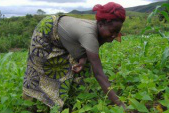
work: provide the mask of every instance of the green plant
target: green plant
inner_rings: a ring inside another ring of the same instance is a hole
[[[163,15],[165,19],[169,22],[169,14],[168,16],[169,8],[169,4],[165,3],[160,6],[157,6],[155,10],[149,15],[147,20],[148,24],[148,26],[141,32],[143,33],[147,30],[153,29],[153,30],[157,31],[160,35],[162,37],[167,39],[168,40],[168,44],[169,45],[169,36],[166,36],[165,33],[161,31],[159,27],[155,27],[151,26],[152,18],[152,17],[157,15],[158,14],[159,14]],[[169,66],[167,65],[166,64],[169,58],[169,46],[168,46],[167,47],[164,49],[163,54],[161,60],[161,65],[160,65],[162,69],[164,66],[167,66],[168,69]],[[167,9],[165,10],[160,10],[160,8]]]

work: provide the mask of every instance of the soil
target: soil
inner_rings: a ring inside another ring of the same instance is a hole
[[[10,52],[14,52],[21,51],[23,49],[21,48],[12,48],[8,51]]]

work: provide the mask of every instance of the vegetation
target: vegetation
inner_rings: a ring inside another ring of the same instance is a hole
[[[38,9],[37,12],[38,15],[45,15],[47,13],[42,10],[43,9]]]
[[[160,12],[158,6],[149,16],[146,14],[131,12],[127,12],[127,19],[122,30],[123,35],[121,44],[115,41],[112,43],[108,43],[102,46],[99,53],[103,64],[103,68],[111,83],[110,89],[113,88],[118,95],[121,101],[122,101],[126,104],[127,108],[135,113],[139,112],[142,113],[169,113],[169,40],[168,23],[160,22],[157,17]],[[0,32],[0,96],[0,113],[30,113],[30,111],[49,113],[55,113],[58,107],[54,106],[49,112],[49,109],[39,101],[26,101],[22,99],[22,92],[23,76],[25,72],[27,55],[28,53],[27,49],[29,45],[31,36],[36,25],[44,16],[36,15],[27,15],[24,17],[14,17],[0,21],[0,28],[2,32]],[[84,79],[86,85],[78,88],[72,87],[69,93],[70,97],[66,102],[62,113],[69,113],[70,110],[73,113],[123,113],[124,109],[114,105],[110,105],[110,102],[101,89],[101,88],[93,76],[86,73],[87,78]],[[83,15],[67,14],[70,16],[74,16],[80,18],[94,19],[94,15]],[[12,48],[23,48],[17,52],[9,52]],[[164,11],[162,14],[168,22],[169,18]],[[162,5],[169,11],[169,5]],[[3,52],[7,52],[9,53],[1,53]]]
[[[24,17],[18,17],[6,18],[0,21],[0,31],[1,29],[0,36],[0,53],[4,52],[8,52],[10,48],[28,48],[28,47],[30,43],[30,39],[34,29],[38,22],[45,16],[41,15],[35,15],[33,16],[29,14],[28,14]]]
[[[0,52],[6,52],[10,51],[11,48],[23,48],[27,49],[29,47],[31,35],[33,34],[33,31],[36,26],[40,20],[46,16],[47,15],[32,15],[28,14],[24,17],[18,17],[6,18],[0,21],[0,28],[1,32],[0,33]],[[144,29],[146,25],[146,19],[148,16],[147,14],[134,12],[127,12],[127,16],[128,15],[123,27],[122,32],[123,35],[140,35],[143,28]],[[159,21],[155,16],[151,24],[153,26],[159,27],[161,30],[165,30],[165,31],[169,30],[169,28],[168,23],[164,23]],[[66,14],[66,15],[75,17],[79,18],[95,20],[95,16],[92,14],[83,14],[79,15],[73,14]],[[150,30],[145,33],[146,34],[153,33],[157,33],[156,31]]]
[[[0,10],[0,20],[5,18],[5,15],[2,14]]]
[[[123,36],[123,43],[113,42],[113,44],[109,43],[103,46],[100,51],[100,54],[103,65],[104,71],[109,78],[109,80],[112,84],[112,88],[116,91],[122,101],[127,105],[129,109],[134,109],[141,112],[146,112],[155,113],[161,110],[166,111],[168,108],[169,89],[168,85],[169,67],[169,62],[166,62],[162,68],[161,63],[162,54],[168,44],[165,38],[161,38],[160,35],[150,35],[148,36]],[[19,113],[28,111],[29,107],[34,105],[38,107],[38,112],[44,111],[47,109],[39,102],[33,102],[25,101],[21,98],[22,94],[22,84],[24,72],[25,72],[27,55],[27,51],[22,51],[18,52],[4,54],[6,53],[0,55],[0,83],[1,99],[0,108],[3,113],[11,112]],[[84,80],[88,87],[81,86],[75,91],[79,92],[76,97],[71,94],[71,98],[67,102],[65,108],[65,113],[68,108],[77,113],[87,112],[96,113],[101,112],[110,113],[122,113],[123,109],[116,106],[108,105],[110,102],[102,91],[100,87],[95,79],[92,75]],[[141,43],[143,39],[145,43]],[[57,108],[53,108],[54,110]],[[88,73],[85,74],[88,75]]]

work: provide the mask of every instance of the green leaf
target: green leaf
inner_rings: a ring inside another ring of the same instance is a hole
[[[130,109],[134,110],[134,107],[131,105],[130,105],[126,108],[128,109]]]
[[[148,95],[146,91],[142,92],[140,92],[135,95],[135,98],[141,100],[152,100],[150,96]]]
[[[124,113],[124,109],[122,107],[116,106],[114,107],[110,110],[114,113]]]
[[[4,63],[8,58],[10,56],[14,53],[10,52],[6,54],[2,59],[1,61],[0,59],[0,71],[2,68]]]
[[[69,108],[65,109],[60,113],[69,113]]]
[[[152,29],[152,27],[150,26],[148,26],[142,30],[141,34],[144,34],[146,30],[147,31]]]
[[[137,100],[133,99],[129,99],[133,107],[140,112],[149,112],[147,108],[146,108],[144,104],[138,102]]]
[[[52,107],[50,111],[50,113],[57,113],[59,111],[59,107],[56,103],[55,106]]]
[[[169,47],[166,47],[162,55],[161,62],[161,67],[165,67],[164,66],[169,56]]]
[[[93,99],[91,98],[98,96],[94,93],[84,93],[86,94],[82,93],[78,95],[78,99],[79,98],[83,100],[88,99]]]
[[[166,87],[165,90],[165,92],[169,94],[169,87]]]
[[[167,94],[164,95],[164,100],[161,100],[159,101],[161,105],[162,104],[164,106],[166,106],[169,110],[169,97],[168,99]]]
[[[162,113],[169,113],[169,110],[167,110]]]
[[[35,104],[31,101],[25,100],[23,104],[23,105],[27,106],[31,106]]]
[[[73,107],[73,111],[75,108],[80,109],[81,107],[81,103],[78,99],[76,103]]]
[[[1,104],[4,104],[8,99],[8,97],[1,97]]]
[[[159,12],[164,16],[167,21],[169,21],[169,17],[167,12],[163,11]]]
[[[80,108],[79,113],[87,112],[88,111],[92,109],[92,107],[88,105],[84,106],[81,110]]]
[[[151,12],[148,17],[147,20],[149,24],[151,22],[151,18],[154,16],[154,12]]]
[[[21,113],[32,113],[29,111],[21,111]]]
[[[152,100],[150,96],[147,94],[143,95],[142,101],[143,100]]]
[[[144,56],[146,56],[148,52],[149,44],[147,41],[144,41],[144,45],[143,50]]]
[[[152,12],[150,14],[147,19],[148,23],[150,23],[153,16],[157,14],[158,10],[161,6],[156,6],[155,10]]]
[[[161,37],[166,38],[165,34],[163,33],[159,30],[160,31],[158,31]]]
[[[153,100],[151,98],[145,90],[144,92],[139,93],[142,95],[142,100]]]
[[[97,106],[97,109],[100,111],[102,111],[104,107],[104,102],[101,100],[99,100],[99,102]]]
[[[1,111],[1,113],[12,113],[14,112],[10,109],[8,108],[6,109]]]
[[[158,9],[162,7],[159,5],[157,6],[156,7],[154,11],[154,14],[157,14],[158,13]]]
[[[166,11],[169,11],[169,4],[168,3],[164,3],[163,2],[162,7],[164,7],[168,10]]]

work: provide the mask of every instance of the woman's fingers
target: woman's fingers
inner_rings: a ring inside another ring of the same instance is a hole
[[[77,65],[72,66],[72,71],[76,72],[74,73],[78,73],[82,70],[82,66],[77,64]]]

